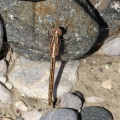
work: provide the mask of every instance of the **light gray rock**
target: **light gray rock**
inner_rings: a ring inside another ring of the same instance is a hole
[[[50,110],[43,115],[40,120],[78,120],[77,112],[71,109],[52,109]]]
[[[8,78],[13,84],[14,87],[18,89],[21,93],[25,94],[30,97],[37,98],[49,99],[48,98],[48,93],[49,79],[49,75],[50,63],[48,62],[43,62],[31,61],[27,59],[23,58],[25,57],[20,57],[16,62],[14,67],[10,73],[9,72]],[[55,96],[59,97],[62,96],[70,91],[75,83],[76,83],[77,77],[77,70],[79,66],[79,61],[71,61],[66,63],[66,65],[60,63],[62,62],[56,62],[55,75],[54,95]],[[62,71],[63,68],[63,73]]]
[[[76,109],[74,110],[79,110],[81,108],[82,104],[82,103],[81,99],[77,96],[70,93],[68,93],[64,95],[61,97],[61,106],[67,108]]]
[[[5,88],[1,83],[0,86],[0,102],[3,104],[8,104],[12,103],[12,95],[9,90]]]
[[[119,56],[120,54],[120,33],[117,35],[115,35],[109,38],[110,39],[106,40],[110,42],[105,42],[107,43],[103,45],[103,51],[106,55],[115,56]]]
[[[10,91],[13,87],[13,86],[11,82],[9,81],[8,80],[5,84],[5,85]]]
[[[7,72],[7,65],[5,61],[4,60],[0,60],[0,82],[4,84],[7,80],[6,76]]]
[[[21,115],[24,120],[39,120],[41,118],[42,114],[36,110],[34,110],[30,111],[21,113],[23,114]]]
[[[7,72],[7,65],[5,61],[4,60],[0,60],[0,76],[5,76]]]

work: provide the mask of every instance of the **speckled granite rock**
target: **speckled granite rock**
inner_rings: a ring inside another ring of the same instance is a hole
[[[99,1],[94,0],[90,0],[90,1],[100,13],[103,18],[107,23],[109,28],[109,34],[112,35],[120,28],[120,0],[97,0]]]
[[[74,59],[82,57],[84,54],[88,52],[95,42],[98,36],[99,31],[99,27],[96,21],[97,21],[96,17],[93,10],[92,9],[89,5],[87,1],[88,0],[69,0],[65,1],[61,0],[48,0],[36,2],[36,3],[28,1],[5,0],[1,0],[0,5],[0,12],[1,14],[5,20],[8,39],[8,41],[13,49],[17,52],[20,53],[26,57],[34,60],[49,59],[49,45],[50,41],[48,38],[48,33],[53,27],[53,25],[61,28],[64,34],[61,42],[60,53],[60,58],[63,60]],[[82,5],[85,9],[85,10],[81,7]],[[87,12],[84,11],[86,10]]]
[[[1,52],[3,41],[3,25],[0,19],[0,50]]]
[[[21,93],[25,94],[30,97],[37,98],[49,99],[48,98],[49,75],[50,63],[48,62],[43,62],[31,61],[22,57],[16,61],[16,62],[13,69],[12,70],[9,74],[8,77],[9,81],[11,81],[12,82],[14,87],[18,89]],[[71,90],[73,86],[76,82],[77,78],[77,70],[79,66],[79,61],[70,61],[66,63],[56,62],[55,75],[54,92],[54,98],[59,97],[67,93]]]

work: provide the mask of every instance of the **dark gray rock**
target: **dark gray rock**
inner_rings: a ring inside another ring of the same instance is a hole
[[[61,97],[61,106],[65,108],[69,108],[73,109],[78,110],[82,107],[82,103],[81,99],[77,96],[73,94],[69,93],[66,94]]]
[[[50,110],[43,115],[40,120],[49,120],[47,119],[52,120],[78,120],[78,118],[77,114],[74,110],[68,109],[52,109]]]
[[[112,115],[109,111],[102,107],[96,106],[90,106],[92,107],[87,107],[82,109],[81,114],[81,119],[84,120],[113,120],[113,116]]]
[[[0,51],[1,51],[3,43],[3,25],[0,19]]]
[[[82,57],[84,54],[88,52],[95,42],[97,38],[99,29],[98,24],[94,21],[97,20],[94,13],[92,9],[87,2],[87,0],[69,0],[65,1],[61,0],[51,0],[47,1],[47,0],[39,2],[33,3],[29,1],[3,0],[1,0],[0,5],[0,11],[2,15],[5,20],[8,39],[8,41],[13,49],[14,50],[19,53],[20,53],[26,57],[34,60],[49,59],[49,47],[50,41],[48,38],[48,33],[53,27],[53,25],[59,27],[63,30],[64,35],[60,45],[60,56],[62,60],[74,59]],[[81,7],[82,6],[84,6],[85,10]]]

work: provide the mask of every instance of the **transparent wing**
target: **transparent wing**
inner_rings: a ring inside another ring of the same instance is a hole
[[[44,28],[44,25],[43,28],[46,32],[44,33],[45,32],[41,33],[44,34],[45,38],[40,42],[38,41],[37,43],[36,39],[40,40],[41,35],[37,33],[34,26],[27,23],[17,18],[14,18],[14,26],[17,26],[17,32],[15,31],[11,31],[11,33],[9,35],[8,42],[7,44],[9,44],[13,50],[20,54],[21,54],[27,58],[34,60],[49,60],[50,58],[49,54],[50,52],[50,44],[51,36],[49,36],[49,29]],[[68,38],[70,39],[66,39],[65,40],[64,35],[60,38],[61,42],[60,40],[59,57],[61,57],[62,55],[63,60],[74,59],[81,57],[83,57],[85,53],[84,48],[85,45],[88,44],[88,47],[90,43],[89,42],[93,39],[101,39],[97,44],[98,45],[102,44],[105,41],[101,40],[103,39],[105,35],[103,34],[99,34],[98,36],[96,35],[91,38],[87,37],[83,38],[78,37],[80,36],[73,36]],[[19,40],[21,36],[21,42],[17,41],[12,42],[14,41],[11,40],[18,37],[19,35]],[[100,30],[99,33],[105,33],[104,31],[108,30],[108,28],[104,28]],[[24,44],[22,41],[22,39],[26,38],[27,35],[27,39],[26,39]],[[13,23],[8,23],[12,26]],[[73,38],[71,37],[74,37],[74,41],[72,40]],[[87,48],[85,49],[89,49],[91,48]],[[18,25],[19,22],[19,27]],[[7,43],[3,43],[5,44]],[[73,45],[74,43],[74,47]],[[15,35],[12,35],[13,34]]]
[[[26,57],[30,59],[35,58],[33,57],[37,57],[38,60],[43,59],[43,60],[45,59],[49,60],[47,59],[50,59],[50,54],[49,56],[50,50],[50,45],[51,37],[47,36],[48,37],[47,41],[47,45],[42,47],[46,47],[44,48],[46,49],[35,47],[32,48],[32,47],[26,44],[22,44],[17,42],[16,43],[11,41],[7,42],[2,41],[1,44],[3,44],[2,50],[2,54],[5,50],[6,52],[11,45],[11,47],[12,49],[18,53],[21,54]],[[66,49],[66,46],[70,46],[76,42],[76,45],[79,45],[77,44],[78,42],[78,41],[77,37],[75,41],[67,40],[66,40],[63,38],[65,37],[61,38],[59,51],[59,55],[63,55],[65,56],[68,52]],[[76,54],[77,54],[77,50],[75,51],[71,51],[69,50],[69,55]],[[101,42],[97,43],[98,45],[103,43],[103,41],[99,41]],[[99,35],[99,39],[103,38],[105,36],[102,36],[103,34],[100,37]],[[101,33],[102,31],[105,32],[103,31],[109,28],[107,28],[105,29],[100,30]],[[109,41],[105,41],[106,43]],[[78,54],[80,54],[79,51]],[[16,49],[19,48],[21,49]]]

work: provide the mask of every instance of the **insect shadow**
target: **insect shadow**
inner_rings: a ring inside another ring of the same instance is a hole
[[[9,48],[10,48],[8,43],[7,42],[7,35],[6,31],[5,24],[4,20],[0,14],[0,20],[3,27],[3,39],[4,40],[0,41],[1,43],[0,44],[2,44],[2,47],[0,51],[0,60],[4,58],[9,50]]]
[[[86,57],[96,52],[97,51],[98,51],[105,41],[106,37],[107,38],[109,34],[109,28],[107,24],[103,19],[97,9],[93,6],[89,0],[74,0],[76,3],[83,7],[86,12],[98,23],[99,28],[99,32],[97,38],[95,42],[91,48],[82,58]],[[90,7],[91,9],[93,11],[90,11]]]
[[[90,50],[82,57],[81,58],[87,57],[95,52],[100,49],[100,48],[103,44],[105,40],[105,38],[107,38],[109,34],[109,29],[107,24],[100,15],[100,14],[96,8],[91,4],[89,0],[85,0],[85,2],[80,2],[83,0],[75,0],[76,3],[83,7],[86,12],[98,23],[99,27],[99,33],[95,43],[94,44]],[[63,61],[61,61],[61,65],[55,81],[54,86],[53,96],[54,100],[53,107],[54,105],[54,108],[57,101],[57,91],[60,80],[64,69],[67,62]],[[92,9],[93,13],[90,12],[89,7]],[[64,50],[64,46],[63,44],[63,48]]]

